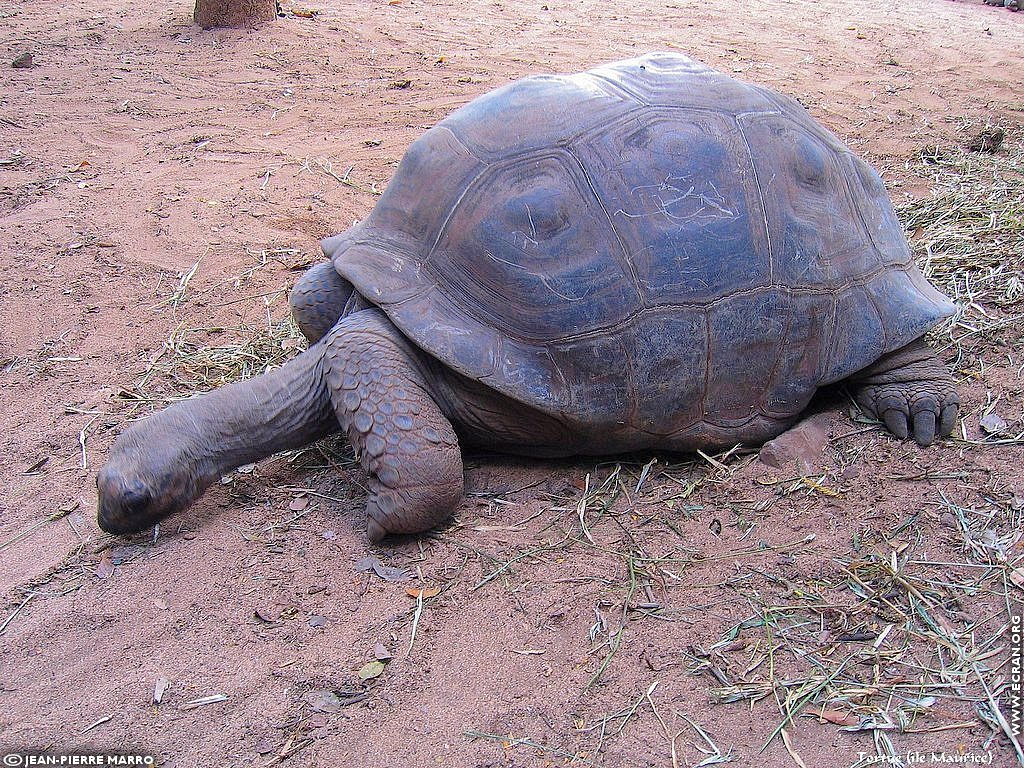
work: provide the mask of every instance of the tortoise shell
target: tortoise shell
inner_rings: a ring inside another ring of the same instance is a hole
[[[679,54],[655,54],[602,66],[577,75],[528,77],[481,96],[443,120],[412,144],[369,218],[323,244],[338,270],[366,299],[380,307],[411,341],[446,365],[516,400],[587,429],[620,431],[628,444],[705,445],[771,436],[803,410],[818,387],[844,378],[922,335],[954,307],[918,271],[879,176],[790,98],[730,78]]]

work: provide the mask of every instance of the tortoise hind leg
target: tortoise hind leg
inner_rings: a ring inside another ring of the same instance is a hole
[[[341,317],[354,291],[353,286],[338,273],[331,262],[327,261],[310,268],[299,280],[289,294],[289,303],[293,317],[300,330],[309,342],[313,344],[325,336]]]
[[[936,436],[948,436],[954,428],[958,414],[959,400],[952,375],[933,350],[922,338],[884,356],[870,366],[851,377],[850,381],[857,402],[867,411],[884,422],[887,428],[901,440],[911,435],[922,446],[931,444]]]
[[[369,495],[366,508],[368,537],[375,542],[392,533],[416,533],[430,528],[447,518],[462,498],[464,486],[462,458],[455,431],[432,397],[426,378],[416,363],[417,353],[379,309],[366,309],[347,316],[335,325],[324,340],[328,390],[335,413],[369,476]]]

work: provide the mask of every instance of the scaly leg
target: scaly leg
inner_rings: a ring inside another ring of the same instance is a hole
[[[325,357],[329,395],[339,422],[369,474],[369,496],[366,509],[368,537],[375,542],[392,533],[414,533],[428,529],[447,518],[462,498],[464,487],[462,458],[455,431],[431,395],[429,384],[417,359],[419,354],[379,309],[368,309],[346,316],[327,334]]]
[[[327,261],[310,268],[299,280],[289,294],[289,302],[294,320],[311,345],[325,336],[341,317],[354,290],[353,286],[338,274],[331,262]]]

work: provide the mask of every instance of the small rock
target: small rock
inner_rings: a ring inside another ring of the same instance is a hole
[[[781,435],[766,443],[759,452],[759,460],[766,466],[777,469],[793,465],[803,474],[807,474],[823,464],[823,454],[829,443],[829,414],[819,414],[803,421]]]
[[[325,626],[327,622],[326,617],[317,615],[311,615],[308,619],[308,625],[313,628],[321,628]]]
[[[949,528],[958,528],[958,523],[957,518],[952,513],[946,512],[940,515],[939,520],[940,524]]]
[[[34,62],[33,54],[29,52],[24,52],[16,57],[11,63],[11,67],[20,69],[25,68],[32,68],[37,66]]]

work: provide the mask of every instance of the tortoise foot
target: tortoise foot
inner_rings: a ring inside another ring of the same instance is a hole
[[[464,486],[461,454],[455,431],[429,393],[427,382],[415,364],[416,353],[379,309],[363,310],[341,320],[325,338],[329,393],[336,415],[368,474],[367,535],[374,542],[389,534],[421,532],[445,520],[461,500]]]
[[[953,377],[934,352],[924,341],[920,339],[883,357],[874,364],[852,378],[855,398],[861,407],[884,423],[888,430],[898,438],[905,439],[912,436],[919,445],[926,446],[931,444],[937,436],[944,437],[951,433],[957,421],[960,403]]]

